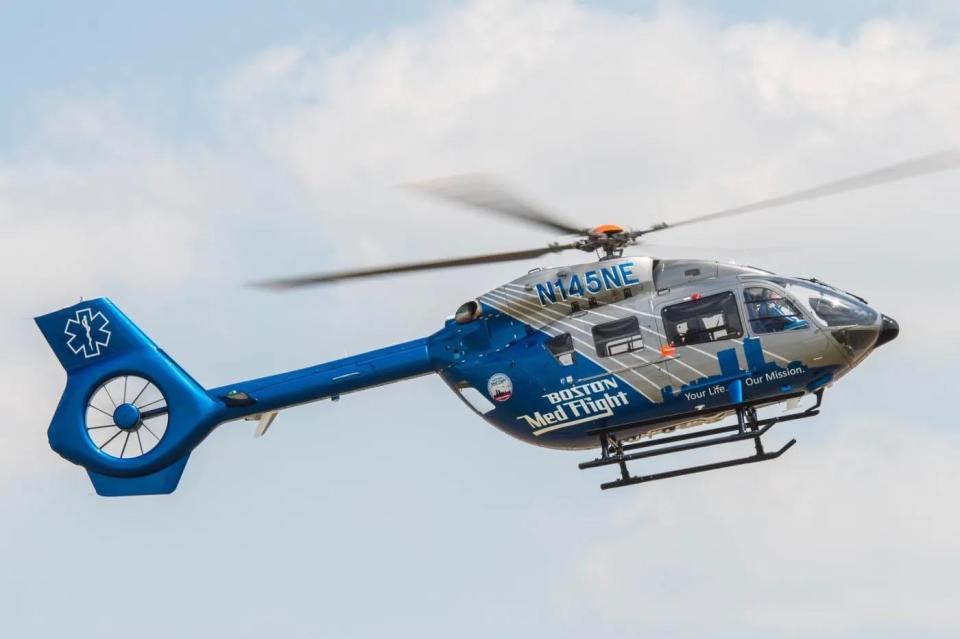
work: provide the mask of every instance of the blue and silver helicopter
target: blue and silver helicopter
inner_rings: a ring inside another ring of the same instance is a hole
[[[255,419],[258,435],[264,434],[282,409],[436,372],[472,411],[497,428],[529,444],[558,449],[600,449],[597,458],[580,464],[580,468],[615,466],[619,477],[600,486],[605,489],[777,458],[796,442],[768,452],[761,438],[774,424],[818,415],[825,390],[899,333],[898,324],[857,296],[817,280],[782,276],[760,269],[705,260],[669,260],[623,254],[650,234],[960,167],[960,150],[950,150],[785,196],[672,223],[634,230],[612,225],[583,229],[533,206],[480,176],[461,176],[420,184],[425,190],[441,197],[534,224],[575,239],[529,250],[273,280],[259,285],[277,290],[397,273],[535,258],[572,249],[597,254],[597,261],[531,272],[462,304],[437,332],[430,336],[307,368],[207,389],[180,367],[107,298],[92,299],[36,318],[36,322],[67,373],[67,385],[47,432],[52,450],[87,470],[98,494],[106,496],[164,494],[175,490],[191,452],[220,423]],[[648,458],[744,441],[752,442],[756,451],[747,456],[648,474],[633,474],[628,466]],[[758,408],[786,403],[788,411],[778,417],[759,418]],[[814,398],[809,408],[798,408],[805,395]]]

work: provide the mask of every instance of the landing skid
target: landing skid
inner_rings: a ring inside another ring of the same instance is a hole
[[[619,465],[621,477],[617,480],[601,484],[601,489],[614,488],[775,459],[779,457],[795,444],[796,440],[792,439],[777,451],[765,452],[761,437],[775,425],[779,423],[808,418],[818,415],[823,393],[822,389],[816,392],[816,403],[802,412],[763,420],[757,418],[756,405],[746,405],[736,408],[738,424],[639,442],[625,442],[614,432],[602,432],[598,434],[600,438],[601,458],[579,464],[580,470],[612,465]],[[642,459],[748,440],[753,440],[756,452],[752,455],[708,464],[692,466],[646,475],[631,475],[626,463]]]

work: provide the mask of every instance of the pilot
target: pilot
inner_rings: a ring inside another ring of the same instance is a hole
[[[755,332],[760,333],[778,332],[805,327],[806,322],[789,301],[777,292],[770,289],[759,287],[751,287],[744,290],[744,297],[748,311],[750,322]]]

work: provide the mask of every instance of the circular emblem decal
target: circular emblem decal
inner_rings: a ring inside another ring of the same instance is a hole
[[[497,402],[501,402],[509,400],[512,396],[513,390],[512,380],[506,375],[501,373],[497,373],[488,379],[488,393],[493,400]]]

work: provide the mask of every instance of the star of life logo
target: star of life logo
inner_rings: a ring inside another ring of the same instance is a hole
[[[102,348],[108,347],[112,331],[106,330],[109,320],[99,311],[94,312],[92,308],[78,309],[74,318],[68,320],[64,332],[68,338],[67,347],[76,355],[82,354],[86,358],[99,357]]]

